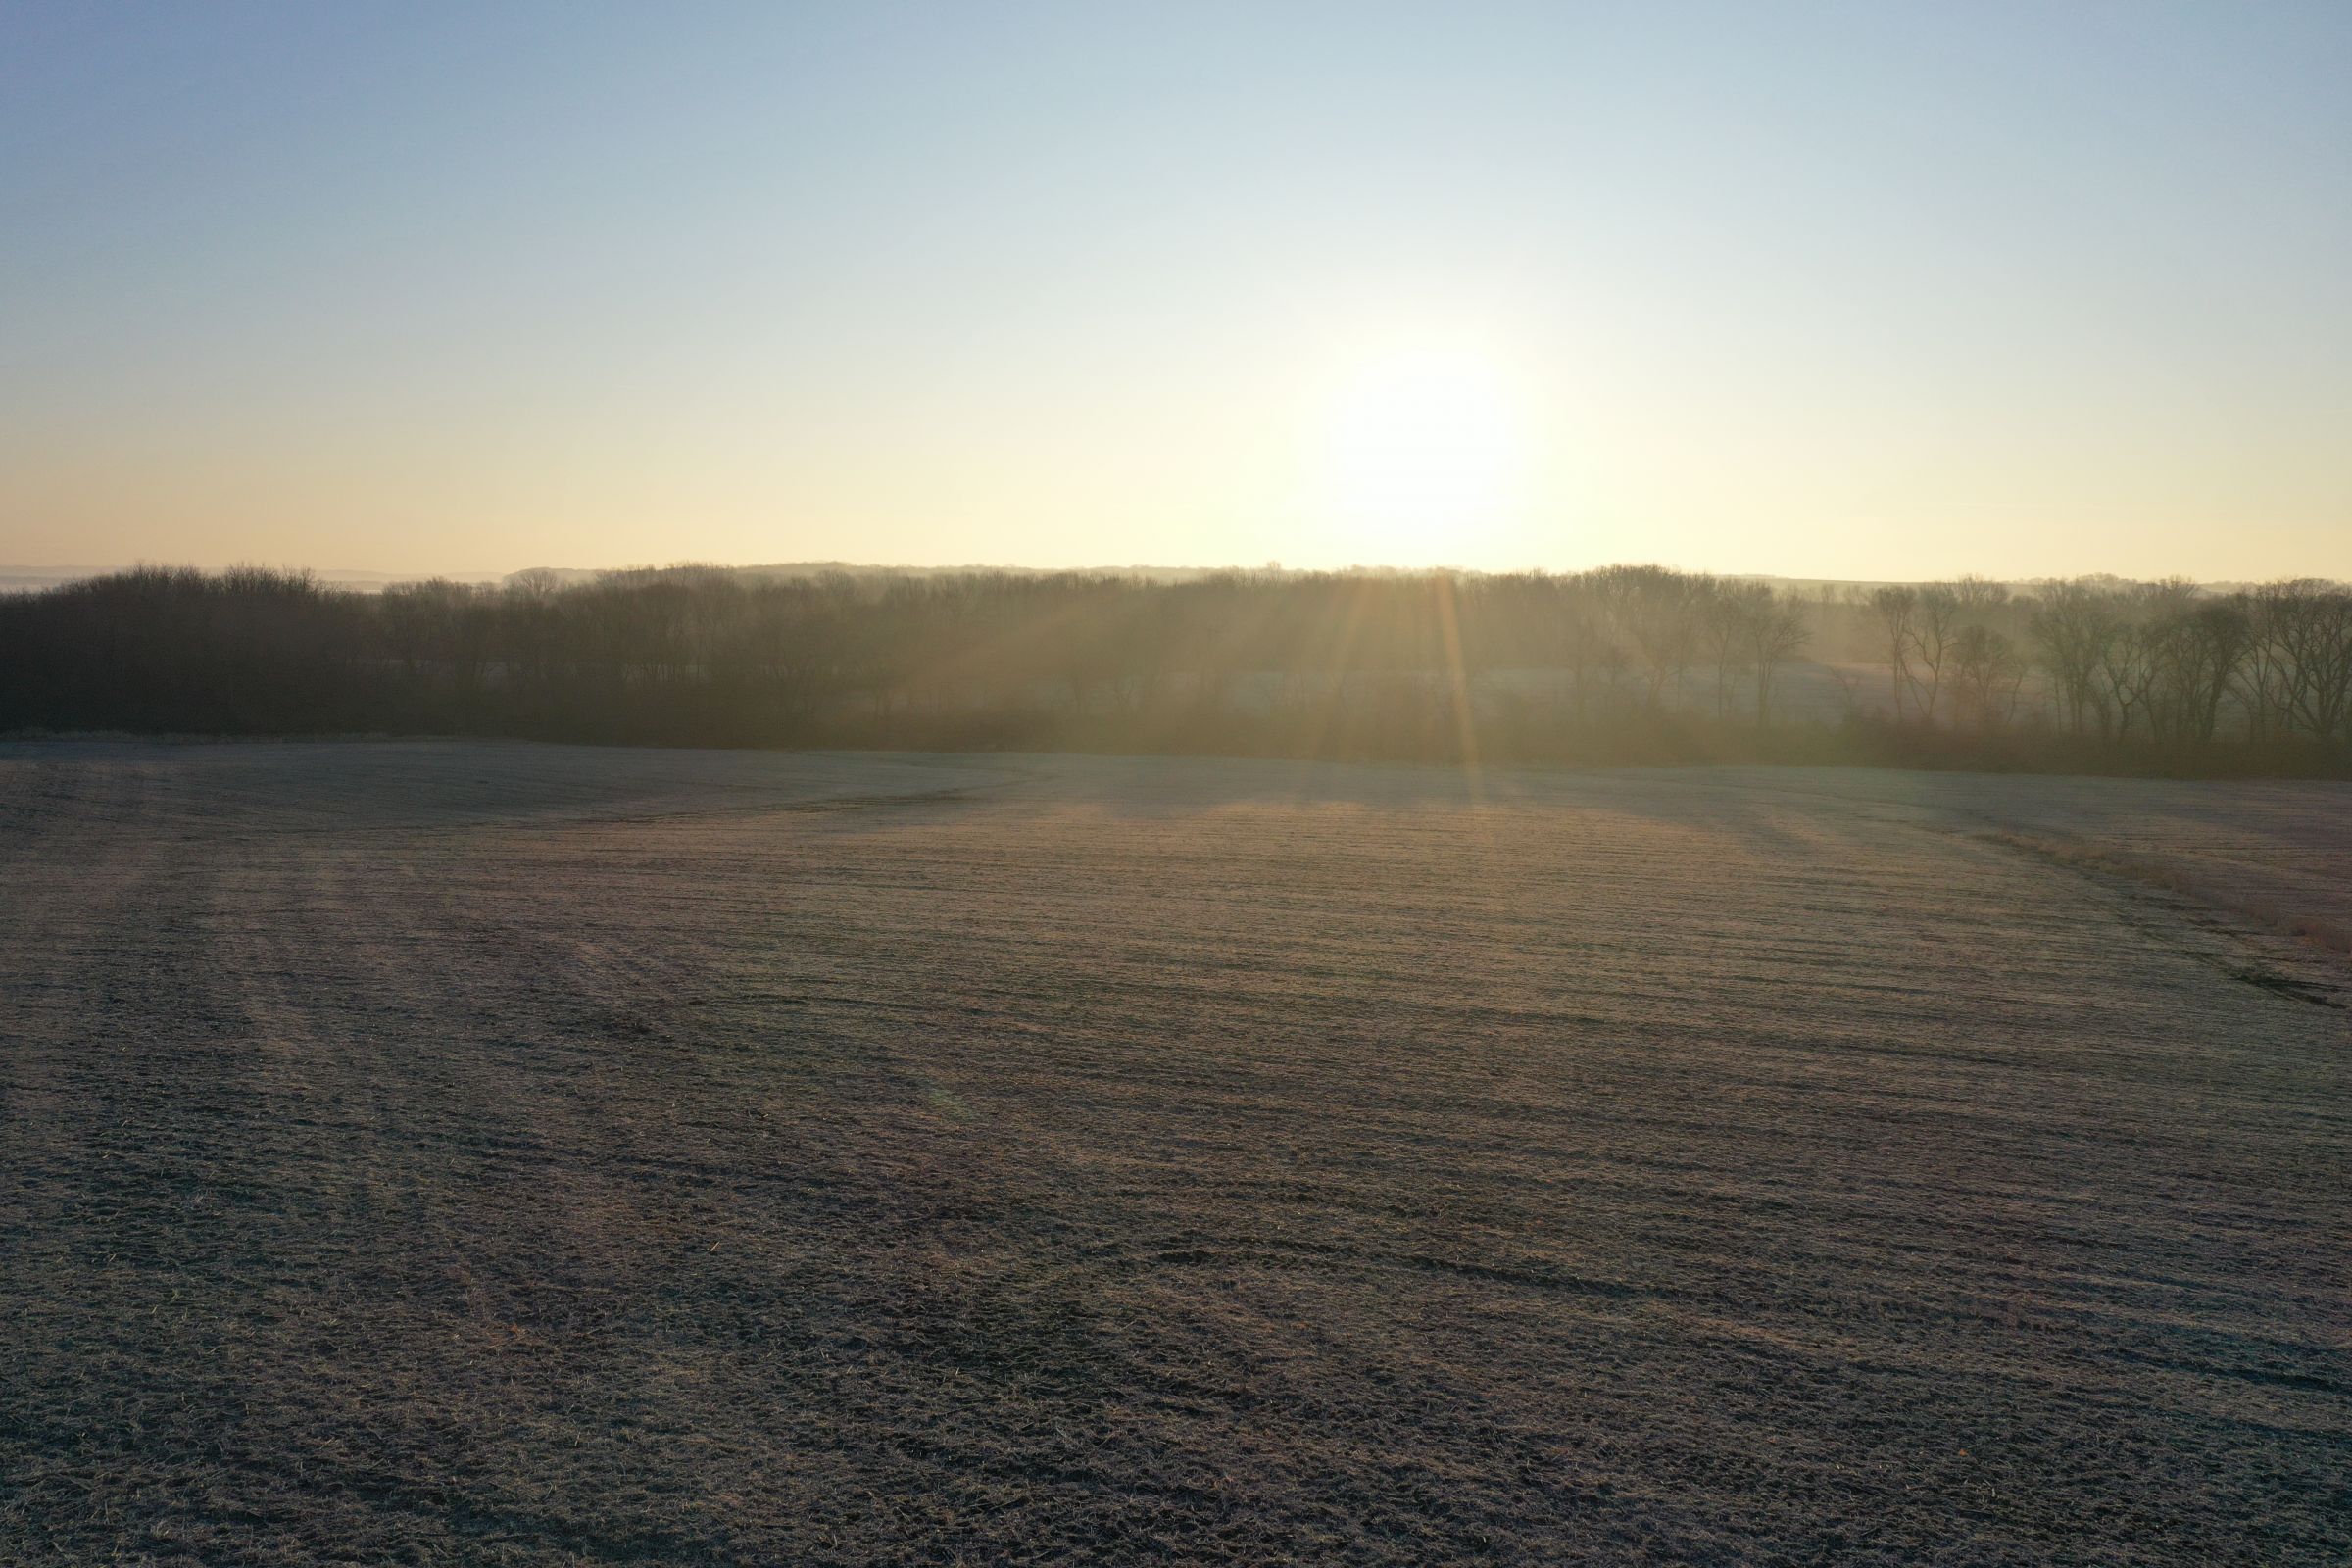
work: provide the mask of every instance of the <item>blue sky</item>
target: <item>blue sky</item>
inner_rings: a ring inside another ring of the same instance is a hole
[[[684,559],[1552,565],[1652,558],[1691,566],[1850,577],[2100,570],[2234,577],[2352,567],[2352,5],[1263,5],[13,6],[0,24],[0,562],[264,561],[426,572]],[[1371,434],[1335,441],[1334,429],[1370,385]],[[1348,501],[1395,478],[1414,515]]]

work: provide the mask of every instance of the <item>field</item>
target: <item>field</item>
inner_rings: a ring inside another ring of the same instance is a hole
[[[1203,760],[603,751],[460,744],[0,747],[0,1556],[8,1564],[1186,1562],[2345,1564],[2352,1554],[2352,977],[2331,946],[2352,920],[2352,789],[1793,771],[1490,772]]]

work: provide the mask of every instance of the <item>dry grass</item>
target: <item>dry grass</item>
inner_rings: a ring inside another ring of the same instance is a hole
[[[1947,822],[2098,838],[2088,806],[2032,782],[1698,773],[1496,776],[1199,761],[877,759],[389,746],[0,749],[0,1561],[30,1564],[1121,1562],[2341,1563],[2352,1552],[2351,1061],[2340,1014],[2234,982],[2208,960],[2237,938],[2149,908],[2127,919],[2097,887]],[[2132,843],[2252,818],[2231,785],[2132,797]],[[2277,821],[2328,823],[2337,797],[2271,791]]]
[[[1988,838],[2059,863],[2119,877],[2144,886],[2162,889],[2216,910],[2240,917],[2269,932],[2287,937],[2337,956],[2352,956],[2352,930],[2340,921],[2287,907],[2276,897],[2249,891],[2189,864],[2035,835],[1997,832]]]

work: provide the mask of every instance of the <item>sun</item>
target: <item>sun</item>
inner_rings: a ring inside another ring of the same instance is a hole
[[[1326,457],[1333,511],[1354,548],[1376,553],[1381,564],[1412,564],[1453,562],[1500,523],[1518,501],[1527,457],[1522,406],[1510,378],[1494,357],[1471,346],[1438,344],[1389,351],[1366,359],[1341,383],[1331,401]]]

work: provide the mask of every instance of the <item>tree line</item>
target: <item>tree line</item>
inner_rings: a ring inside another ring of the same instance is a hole
[[[2034,766],[2334,766],[2352,741],[2352,597],[2340,585],[2297,580],[2230,593],[2099,577],[2017,587],[1984,581],[1811,590],[1641,564],[1564,574],[1225,572],[1167,582],[1104,573],[749,572],[702,565],[610,572],[579,583],[530,571],[492,587],[432,580],[367,593],[331,588],[301,571],[143,567],[0,600],[0,732],[448,733],[667,744],[1133,748],[1371,757],[1674,760],[1723,757]]]

